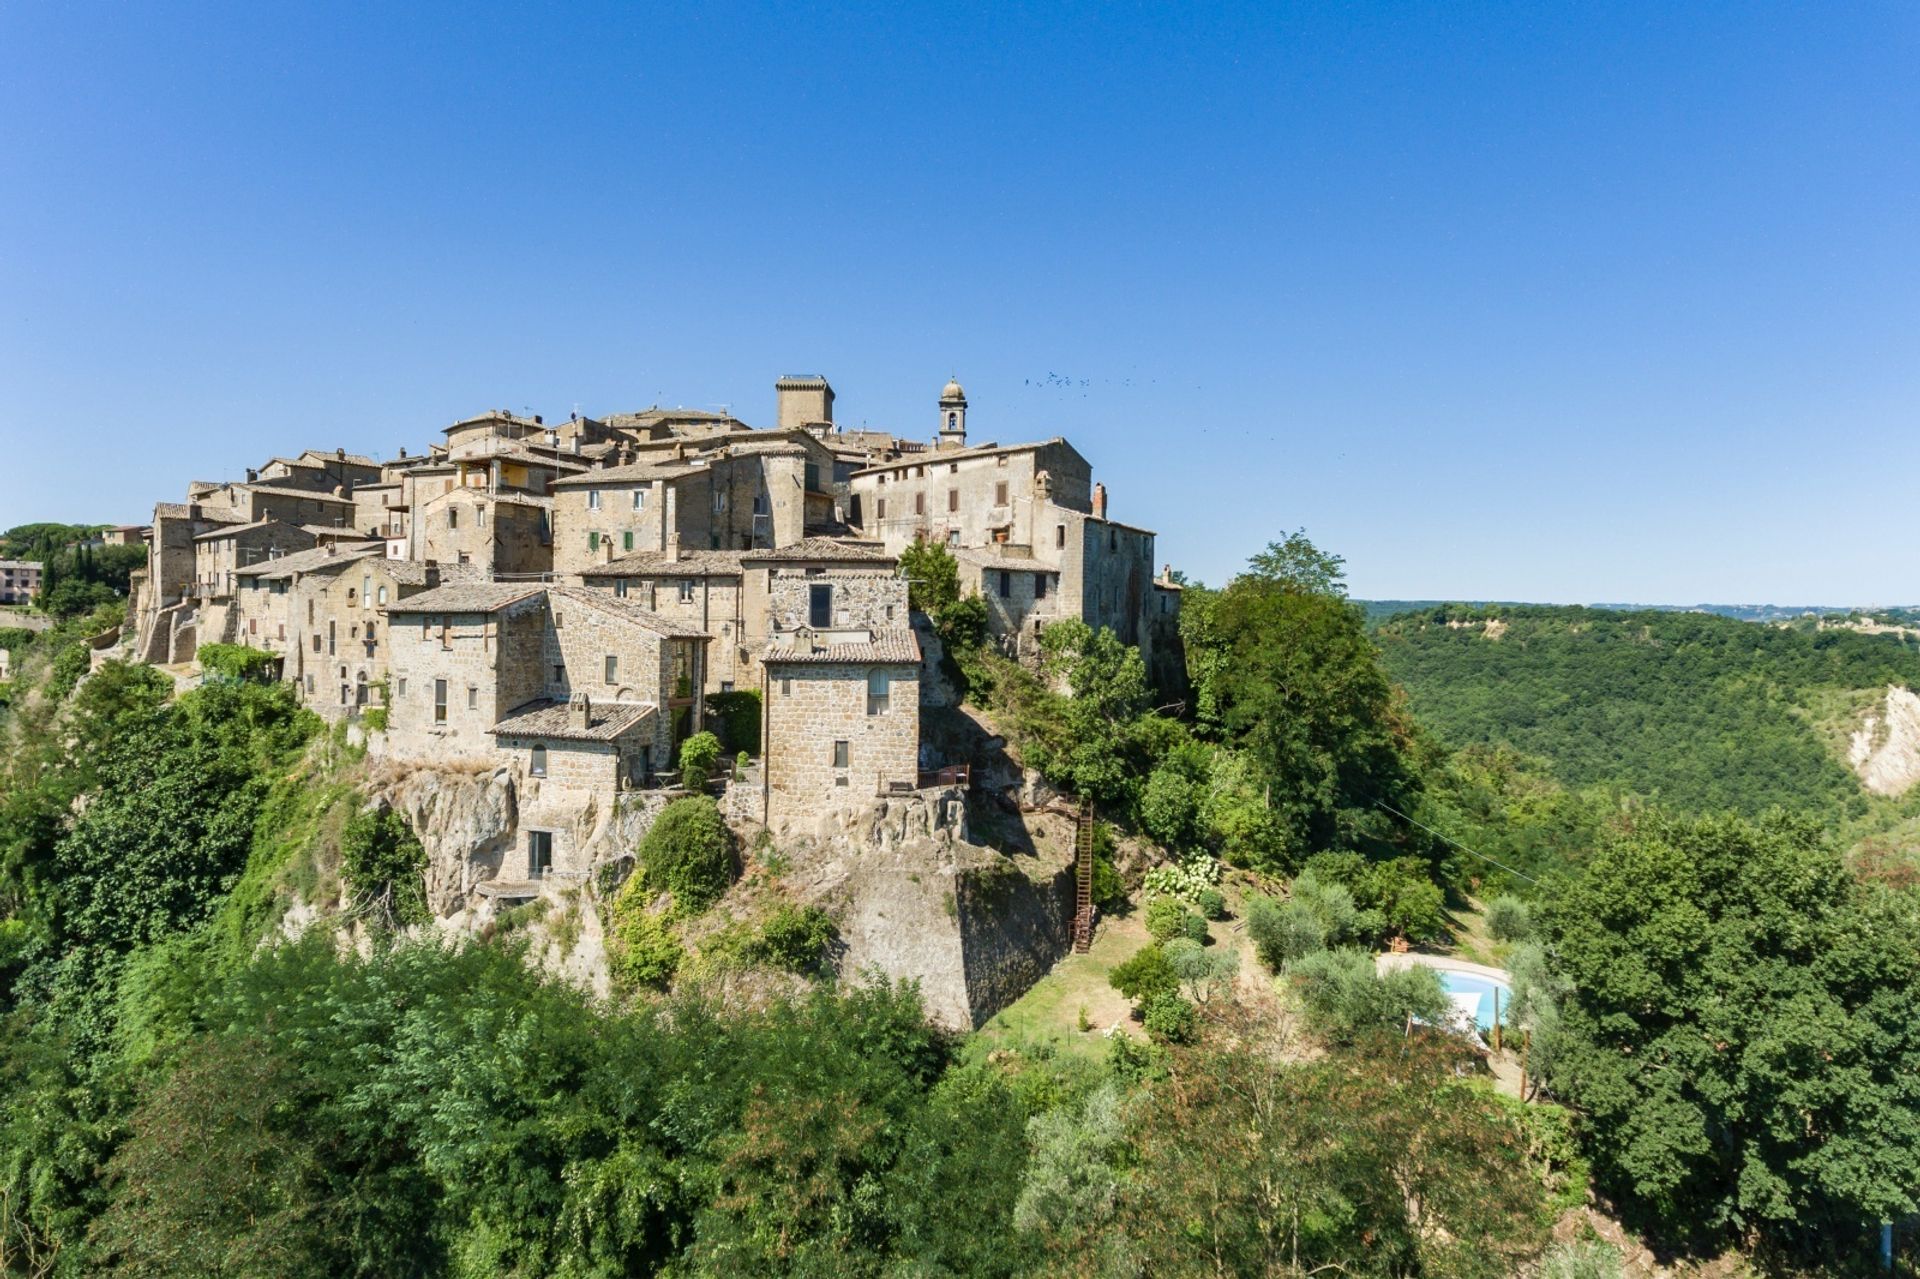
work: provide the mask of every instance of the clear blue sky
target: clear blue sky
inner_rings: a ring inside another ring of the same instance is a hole
[[[1911,4],[1463,4],[785,8],[598,6],[13,3],[0,7],[0,526],[33,519],[132,521],[185,487],[309,444],[389,455],[491,405],[561,414],[720,403],[765,424],[778,374],[818,370],[835,383],[841,420],[931,435],[934,396],[950,372],[968,387],[975,438],[1071,437],[1112,491],[1114,516],[1160,530],[1162,558],[1215,582],[1295,525],[1347,559],[1357,595],[1548,600],[1911,602],[1920,594],[1920,9]]]

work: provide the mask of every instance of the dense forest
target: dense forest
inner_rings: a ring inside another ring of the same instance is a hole
[[[1920,688],[1920,638],[1802,625],[1755,624],[1704,613],[1661,611],[1618,613],[1584,607],[1445,606],[1379,620],[1374,631],[1387,671],[1406,689],[1413,714],[1423,727],[1450,745],[1506,747],[1544,765],[1555,779],[1571,788],[1610,787],[1693,811],[1729,810],[1756,815],[1775,805],[1837,817],[1862,812],[1868,801],[1836,750],[1835,713],[1858,710],[1858,694],[1877,694],[1891,683]]]
[[[1345,592],[1343,564],[1296,533],[1219,588],[1189,584],[1183,622],[1190,696],[1174,704],[1150,686],[1138,652],[1076,622],[1050,627],[1032,664],[1000,653],[943,548],[914,547],[901,566],[967,701],[1028,768],[1103,816],[1094,886],[1113,936],[1138,937],[1103,977],[1131,1011],[1121,1034],[1081,1025],[1075,1041],[945,1033],[927,1024],[915,989],[831,966],[832,917],[780,901],[787,850],[731,832],[708,797],[677,799],[635,849],[631,869],[589,888],[607,938],[611,994],[599,999],[538,965],[517,911],[457,940],[424,925],[421,843],[392,810],[369,806],[365,750],[311,716],[242,649],[208,651],[197,685],[112,661],[89,673],[87,638],[120,620],[112,603],[17,640],[21,672],[0,731],[0,1273],[11,1275],[960,1275],[1615,1276],[1622,1254],[1584,1225],[1589,1201],[1682,1264],[1731,1250],[1759,1269],[1843,1272],[1869,1256],[1878,1225],[1920,1209],[1920,954],[1913,888],[1852,871],[1819,822],[1763,808],[1784,797],[1843,803],[1828,774],[1797,780],[1785,758],[1746,765],[1740,734],[1803,721],[1789,690],[1866,687],[1902,676],[1911,650],[1843,635],[1658,630],[1691,679],[1775,691],[1782,721],[1747,712],[1723,733],[1726,770],[1773,793],[1717,804],[1714,776],[1681,769],[1700,799],[1590,766],[1619,792],[1571,787],[1542,772],[1549,742],[1467,732],[1403,664],[1455,642],[1524,655],[1521,619],[1497,644],[1429,615],[1374,632]],[[1448,1029],[1449,1000],[1431,969],[1380,970],[1377,949],[1466,947],[1484,933],[1513,977],[1503,1028],[1528,1049],[1525,1095],[1499,1085],[1478,1032]],[[1546,725],[1617,677],[1686,726],[1680,691],[1611,663],[1650,644],[1652,619],[1587,646],[1539,635],[1547,659],[1522,688]]]

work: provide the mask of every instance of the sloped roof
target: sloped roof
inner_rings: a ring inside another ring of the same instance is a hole
[[[421,586],[428,585],[430,572],[438,575],[438,586],[486,580],[484,572],[476,566],[469,564],[445,563],[430,566],[423,561],[394,559],[383,561],[385,570],[397,585]]]
[[[768,550],[755,550],[742,553],[742,562],[763,563],[827,561],[895,564],[897,557],[888,553],[877,543],[852,542],[826,537],[806,537],[800,542]]]
[[[336,496],[329,492],[274,485],[261,482],[250,482],[237,486],[252,492],[265,494],[326,502],[349,507],[355,505],[350,498]]]
[[[541,594],[545,589],[540,583],[480,582],[463,582],[442,585],[387,606],[389,613],[492,613],[518,602]]]
[[[235,576],[256,578],[267,581],[289,579],[297,574],[344,568],[378,552],[381,548],[377,545],[334,549],[317,548],[275,558],[240,568]]]
[[[625,600],[604,593],[575,588],[556,587],[550,589],[549,594],[562,600],[579,603],[669,637],[684,638],[711,638],[707,632],[692,624],[665,617]]]
[[[541,698],[523,705],[510,712],[489,730],[493,735],[536,737],[565,740],[612,741],[647,725],[657,710],[651,703],[589,702],[589,724],[583,728],[574,723],[569,702]]]
[[[230,523],[223,526],[195,536],[194,541],[206,541],[235,536],[242,533],[273,526],[281,527],[291,531],[296,530],[298,526],[267,518],[244,523]]]
[[[875,464],[854,473],[857,476],[897,470],[904,467],[944,463],[1000,454],[1009,454],[1034,451],[1051,446],[1063,446],[1078,455],[1077,450],[1063,437],[1053,437],[1043,441],[1005,445],[993,443],[961,449],[929,451],[904,455],[899,459]]]
[[[590,488],[600,484],[632,483],[675,478],[708,469],[708,464],[703,460],[698,466],[691,460],[660,459],[632,463],[620,466],[598,468],[558,478],[555,482],[555,488]]]
[[[665,552],[647,551],[629,553],[607,562],[581,569],[582,578],[621,577],[677,577],[740,576],[743,552],[704,550],[682,550],[677,560],[669,559]]]
[[[812,630],[804,629],[774,637],[762,658],[763,664],[791,663],[916,664],[922,659],[917,639],[910,628],[894,628],[871,631],[865,639],[845,639],[829,635],[827,643],[815,648]]]

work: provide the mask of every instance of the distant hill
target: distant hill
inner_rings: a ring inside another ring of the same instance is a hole
[[[1710,614],[1751,622],[1780,622],[1809,617],[1853,615],[1902,618],[1909,621],[1920,620],[1920,605],[1880,606],[1737,604],[1654,605],[1630,603],[1603,602],[1584,606],[1595,609],[1618,612],[1694,612]],[[1430,612],[1451,606],[1488,607],[1561,607],[1549,605],[1529,605],[1522,601],[1360,600],[1370,622],[1409,612]]]
[[[1920,688],[1920,638],[1910,632],[1866,633],[1808,620],[1799,625],[1756,626],[1732,613],[1521,605],[1481,607],[1433,606],[1379,620],[1374,630],[1390,673],[1407,689],[1417,721],[1448,743],[1505,745],[1545,762],[1567,786],[1613,786],[1696,810],[1725,809],[1754,813],[1776,804],[1827,815],[1860,814],[1869,801],[1843,761],[1848,735],[1883,697],[1889,683]]]

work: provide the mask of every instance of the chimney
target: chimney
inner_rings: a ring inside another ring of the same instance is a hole
[[[336,459],[343,462],[346,456],[344,447],[336,447]]]
[[[574,693],[569,700],[568,713],[569,726],[578,731],[585,731],[591,727],[591,708],[589,695],[583,691]]]
[[[668,534],[666,554],[667,563],[676,563],[680,562],[680,546],[677,532]]]
[[[405,446],[400,446],[398,455],[400,459],[405,459],[408,455]]]
[[[543,425],[543,416],[539,414],[535,414],[532,420],[535,425]]]
[[[246,482],[251,483],[256,482],[258,478],[258,470],[254,468],[248,468],[246,471]]]
[[[601,543],[603,563],[611,563],[614,557],[613,552],[613,542],[611,536],[603,536]]]
[[[1092,501],[1092,515],[1097,519],[1105,520],[1107,508],[1107,492],[1103,483],[1096,483],[1093,488]]]
[[[336,552],[338,544],[330,540],[323,543],[326,556],[332,557]]]

